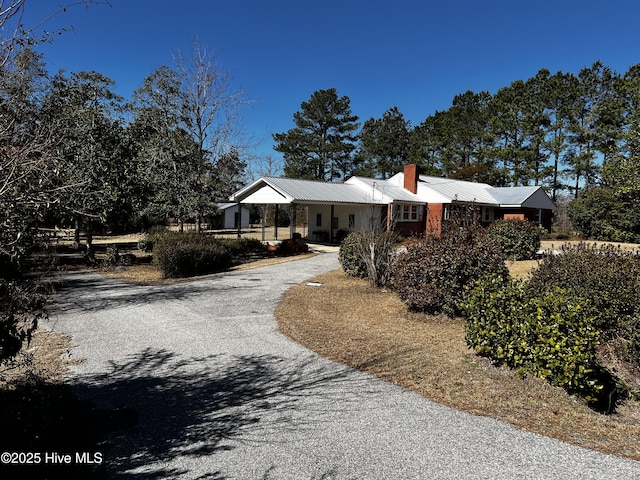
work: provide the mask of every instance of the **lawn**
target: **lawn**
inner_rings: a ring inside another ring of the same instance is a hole
[[[316,277],[313,281],[322,285],[314,287],[300,285],[287,291],[276,312],[280,331],[295,341],[325,357],[363,371],[416,392],[436,402],[477,415],[489,416],[511,424],[519,428],[599,451],[640,460],[640,404],[631,402],[621,406],[615,414],[607,416],[592,411],[579,400],[537,378],[520,378],[515,372],[492,365],[490,361],[474,354],[465,344],[463,319],[409,313],[403,303],[392,292],[371,288],[365,280],[351,278],[338,270]]]

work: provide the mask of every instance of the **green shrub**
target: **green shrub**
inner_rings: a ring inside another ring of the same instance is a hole
[[[465,287],[469,287],[485,275],[508,276],[504,256],[494,244],[487,241],[484,231],[475,220],[475,209],[471,208],[457,212],[459,216],[454,218],[447,224],[439,237],[433,236],[409,245],[406,250],[398,255],[393,265],[393,287],[411,310],[432,314],[441,313],[453,316],[461,313],[460,305],[467,293]]]
[[[617,247],[589,245],[581,243],[576,245],[563,245],[559,254],[546,256],[537,269],[533,271],[527,288],[529,296],[540,296],[559,287],[564,288],[573,295],[590,299],[597,313],[595,326],[603,332],[603,342],[615,341],[617,357],[640,367],[640,285],[640,256],[632,252],[624,251]]]
[[[148,237],[141,238],[137,243],[137,249],[143,252],[148,253],[153,251],[154,242],[154,238],[150,237],[152,236],[146,236]]]
[[[568,213],[571,220],[578,230],[587,238],[597,240],[620,242],[640,242],[640,213],[638,207],[640,203],[637,191],[626,192],[612,188],[602,187],[584,189],[579,197],[571,202],[568,206]]]
[[[306,242],[301,238],[300,234],[295,234],[293,239],[286,239],[281,242],[276,248],[276,254],[283,256],[296,255],[309,252],[309,248]]]
[[[339,262],[344,272],[351,277],[364,278],[367,276],[367,269],[364,260],[360,254],[360,250],[359,245],[364,236],[364,232],[360,231],[355,231],[346,236],[340,245],[338,255]]]
[[[154,260],[160,267],[164,278],[184,277],[221,271],[228,268],[232,262],[232,258],[221,240],[198,233],[185,233],[167,232],[159,237],[154,249]]]
[[[254,238],[241,237],[243,238],[229,238],[222,240],[222,243],[230,254],[234,257],[246,256],[247,255],[265,253],[269,248],[259,240]]]
[[[488,240],[498,246],[504,254],[507,259],[516,260],[526,260],[533,259],[540,246],[540,231],[537,226],[530,222],[523,220],[505,219],[496,221],[489,226],[486,233]]]
[[[559,288],[546,292],[540,297],[528,297],[524,281],[494,277],[484,279],[476,284],[464,305],[467,317],[466,330],[466,340],[469,347],[501,364],[517,369],[521,375],[532,375],[545,379],[553,385],[565,388],[568,392],[577,394],[595,404],[603,405],[603,410],[611,410],[610,401],[616,389],[616,382],[612,375],[601,366],[596,349],[599,342],[599,332],[594,323],[595,311],[588,301]]]

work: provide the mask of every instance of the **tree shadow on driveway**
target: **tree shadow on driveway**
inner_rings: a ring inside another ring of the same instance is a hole
[[[217,294],[224,295],[229,291],[249,290],[255,288],[255,284],[241,277],[237,284],[229,285],[219,281],[224,279],[224,273],[217,277],[211,277],[203,281],[194,281],[161,286],[135,285],[129,284],[103,277],[98,274],[91,272],[82,271],[68,275],[57,284],[58,292],[64,294],[56,296],[56,301],[51,307],[51,314],[62,312],[68,314],[76,314],[99,311],[108,308],[117,308],[149,304],[162,301],[173,300],[183,300],[200,296]]]
[[[338,408],[357,408],[359,398],[370,393],[353,372],[337,365],[318,363],[314,355],[294,361],[275,356],[240,356],[216,355],[199,358],[181,358],[169,351],[145,349],[121,362],[111,364],[109,371],[102,374],[77,377],[73,380],[73,392],[86,402],[64,412],[63,425],[83,424],[83,432],[76,432],[76,441],[65,448],[83,451],[99,451],[103,457],[103,463],[92,471],[93,477],[134,479],[177,478],[227,479],[216,460],[216,454],[242,447],[277,442],[288,432],[314,428]],[[51,468],[47,478],[73,478],[75,465],[68,468]],[[67,432],[59,432],[58,444],[44,447],[60,450],[60,438]],[[90,478],[85,465],[82,478]],[[82,446],[83,437],[89,443]]]

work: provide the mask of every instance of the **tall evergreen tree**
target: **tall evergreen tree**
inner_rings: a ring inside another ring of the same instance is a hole
[[[435,142],[434,133],[435,127],[434,116],[430,116],[410,131],[408,149],[408,161],[419,166],[421,172],[427,175],[439,176],[442,175],[440,160],[438,156],[438,148]]]
[[[386,111],[380,119],[372,118],[364,122],[360,135],[360,149],[357,155],[361,174],[385,179],[401,171],[408,158],[410,127],[410,122],[406,120],[397,107],[392,107]]]
[[[352,155],[356,147],[357,136],[356,132],[359,127],[358,117],[352,114],[348,96],[339,97],[335,88],[313,92],[308,102],[302,102],[300,111],[296,112],[293,117],[295,127],[286,132],[273,134],[276,144],[273,149],[284,154],[284,168],[285,176],[293,178],[303,178],[330,181],[347,178],[353,169],[353,160]]]
[[[529,122],[527,106],[529,92],[527,84],[522,80],[517,80],[508,86],[500,89],[493,97],[491,104],[491,129],[496,138],[496,145],[495,156],[501,160],[501,180],[498,185],[522,185],[527,184],[530,178],[529,166],[532,160],[532,153],[529,148]]]
[[[558,194],[564,187],[561,181],[561,160],[568,147],[568,130],[571,120],[571,114],[577,92],[577,79],[574,75],[558,72],[548,78],[546,82],[545,95],[546,113],[548,120],[548,126],[543,146],[551,160],[551,177],[550,181],[551,197],[554,201],[558,198]]]
[[[622,178],[616,178],[615,183],[625,184],[630,180],[636,183],[637,189],[640,190],[640,64],[632,65],[617,85],[618,94],[624,103],[624,125],[619,129],[621,142],[619,150],[614,158],[618,160],[618,168],[609,168],[609,178],[616,169]]]
[[[410,155],[414,158],[426,160],[427,168],[433,173],[437,173],[439,169],[447,177],[479,181],[487,181],[493,176],[492,141],[488,127],[488,106],[492,96],[487,92],[476,93],[468,91],[453,98],[452,107],[445,111],[438,111],[431,115],[414,130],[410,144]]]
[[[584,189],[594,185],[600,172],[600,166],[597,156],[599,152],[605,161],[611,156],[615,142],[612,136],[612,125],[621,124],[621,118],[613,93],[617,75],[599,61],[594,63],[591,67],[582,69],[578,75],[578,88],[576,100],[574,104],[572,121],[569,127],[569,138],[572,147],[566,157],[574,182],[572,188],[577,198],[581,183],[584,182]]]

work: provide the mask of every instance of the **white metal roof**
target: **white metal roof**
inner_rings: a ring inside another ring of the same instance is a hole
[[[449,201],[439,203],[450,203],[454,201],[482,204],[496,204],[496,199],[489,193],[492,188],[489,184],[464,181],[453,179],[425,176],[419,175],[418,192],[424,191],[426,196],[429,196],[429,192],[435,192]]]
[[[373,203],[380,204],[388,204],[395,201],[411,203],[425,203],[424,199],[419,195],[414,194],[407,190],[403,186],[388,180],[373,179],[371,178],[354,176],[348,179],[345,184],[357,186],[362,189],[368,191]]]
[[[243,203],[334,203],[366,204],[389,203],[376,201],[372,198],[371,193],[356,185],[347,183],[333,183],[318,181],[285,178],[263,177],[238,192],[230,197],[231,201]]]
[[[352,177],[342,183],[336,183],[288,178],[262,177],[230,197],[230,201],[249,204],[276,204],[297,203],[386,205],[395,202],[418,203],[451,203],[456,201],[503,207],[518,207],[555,209],[555,205],[540,186],[502,187],[493,187],[487,184],[420,175],[416,195],[404,188],[404,173],[399,173],[387,180],[358,177]]]

